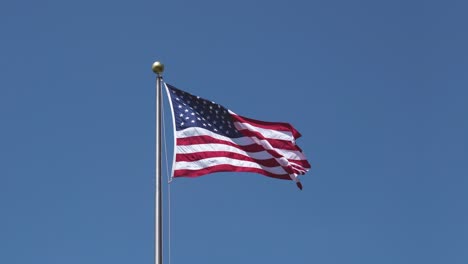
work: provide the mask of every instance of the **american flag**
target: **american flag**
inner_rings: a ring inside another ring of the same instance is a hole
[[[258,121],[238,115],[219,104],[188,93],[165,83],[170,100],[175,126],[175,135],[176,141],[173,177],[196,177],[215,172],[252,172],[275,178],[295,181],[298,187],[302,190],[302,186],[298,179],[298,175],[303,175],[309,169],[310,165],[295,140],[301,136],[299,132],[288,123]]]

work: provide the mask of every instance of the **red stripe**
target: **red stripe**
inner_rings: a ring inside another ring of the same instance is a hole
[[[192,137],[177,138],[177,145],[184,145],[201,144],[216,143],[223,144],[235,147],[241,148],[246,151],[251,152],[257,152],[265,150],[262,146],[254,142],[251,143],[253,144],[241,146],[237,144],[230,141],[218,139],[214,138],[210,136],[190,136]],[[279,149],[290,150],[301,151],[301,149],[296,145],[289,141],[272,139],[268,139],[268,142],[275,148]]]
[[[190,143],[186,145],[190,145],[195,143],[191,140],[195,138],[198,140],[205,139],[199,143],[203,144],[208,144],[212,141],[232,146],[248,152],[254,152],[243,148],[245,146],[241,146],[228,141],[225,141],[217,139],[207,136],[196,136],[192,137],[183,138]],[[260,144],[261,150],[265,151],[271,155],[276,158],[283,158],[283,156],[275,150],[267,149],[263,148]],[[297,171],[290,166],[281,166],[287,173],[291,174],[298,173]],[[268,140],[263,137],[263,135],[257,132],[249,131],[250,132],[260,139]],[[179,145],[179,140],[182,140],[182,138],[180,139],[177,139],[177,145]],[[199,138],[202,137],[204,138]],[[304,173],[299,173],[302,174]]]
[[[257,120],[241,116],[235,114],[231,114],[232,118],[236,121],[244,123],[247,123],[257,127],[274,130],[281,131],[287,131],[291,132],[295,139],[301,137],[301,135],[291,124],[282,122],[269,122]]]
[[[251,137],[256,137],[257,139],[269,141],[268,139],[263,136],[264,135],[258,132],[247,130],[238,130],[242,133]],[[265,148],[263,149],[274,157],[278,158],[282,158],[283,156],[274,149],[267,149]],[[285,171],[291,174],[297,173],[290,167],[286,166],[282,166]]]
[[[254,162],[262,166],[271,167],[276,167],[281,166],[277,160],[273,158],[261,160],[262,159],[257,159],[240,154],[236,153],[221,151],[212,151],[208,152],[191,153],[185,154],[176,154],[176,162],[184,161],[187,162],[198,161],[203,159],[224,157],[238,160]],[[294,164],[293,168],[297,168],[303,170],[306,168]]]
[[[176,162],[184,161],[187,162],[198,161],[203,159],[212,158],[228,158],[245,161],[250,161],[266,167],[276,167],[280,166],[278,162],[273,158],[262,160],[257,159],[236,153],[221,151],[212,151],[208,152],[204,152],[184,154],[176,154]]]
[[[238,131],[246,137],[255,138],[267,141],[274,147],[278,149],[295,150],[302,152],[302,149],[294,143],[290,141],[277,139],[266,138],[262,133],[255,131],[254,131],[247,129],[238,129]]]
[[[227,165],[223,164],[224,165],[218,165],[198,170],[186,170],[188,169],[176,170],[174,172],[174,177],[197,177],[216,172],[250,172],[257,173],[274,178],[287,180],[291,180],[288,174],[277,175],[263,170],[262,169],[245,167],[239,167],[231,165]]]
[[[301,166],[298,166],[292,163],[290,163],[290,166],[299,171],[304,173],[308,170],[307,169]]]
[[[298,165],[306,169],[310,169],[311,167],[311,166],[307,160],[292,160],[288,159],[289,162],[290,160],[290,162]]]
[[[229,141],[221,140],[213,138],[209,136],[192,136],[194,137],[178,138],[177,141],[177,146],[187,145],[186,146],[197,144],[210,144],[214,143],[228,145],[247,152],[255,152],[266,151],[265,148],[262,146],[255,143],[250,145],[241,146]],[[287,159],[291,162],[295,163],[304,167],[305,168],[310,168],[310,165],[307,160],[299,160]],[[276,158],[282,158],[283,156],[276,152],[271,153],[267,151],[271,155]]]
[[[272,158],[268,159],[256,159],[251,157],[236,153],[224,151],[210,151],[206,152],[186,153],[184,154],[176,153],[176,162],[183,161],[189,162],[193,161],[197,161],[208,158],[212,158],[223,157],[241,160],[254,162],[263,166],[272,167],[281,166],[276,159]],[[307,161],[302,160],[300,161],[294,161],[288,160],[294,168],[296,168],[304,170],[310,168],[310,166]]]

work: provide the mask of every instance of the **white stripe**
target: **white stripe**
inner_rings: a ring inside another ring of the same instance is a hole
[[[281,175],[288,174],[281,166],[275,167],[266,167],[251,161],[245,161],[223,157],[219,158],[209,158],[196,161],[189,162],[183,161],[176,162],[175,167],[176,170],[185,170],[183,169],[192,170],[198,170],[207,168],[219,165],[230,165],[238,167],[244,167],[261,169],[274,174]]]
[[[280,131],[271,129],[261,128],[253,125],[249,123],[234,122],[235,127],[239,130],[247,130],[257,132],[261,134],[262,134],[262,136],[266,138],[284,140],[294,142],[294,138],[292,133],[289,131]]]
[[[190,127],[179,131],[176,131],[176,134],[177,138],[185,138],[195,136],[209,136],[216,139],[227,141],[234,143],[238,145],[243,146],[250,145],[254,143],[251,139],[247,137],[233,138],[228,137],[215,133],[203,128],[199,127]]]
[[[233,124],[239,129],[247,129],[251,131],[255,131],[261,133],[266,138],[276,139],[280,139],[294,142],[295,140],[294,136],[293,136],[292,132],[288,131],[281,131],[273,129],[268,129],[261,127],[259,127],[254,124],[245,122],[240,122],[238,121]],[[230,110],[227,111],[232,115],[238,116],[237,114]]]
[[[266,129],[255,127],[249,124],[236,122],[235,123],[236,128],[240,129],[244,128],[253,131],[264,133],[262,136],[267,138],[278,139],[288,140],[286,134],[275,130]],[[255,142],[259,144],[265,148],[265,149],[270,150],[274,149],[270,142],[267,140],[263,140],[254,136],[249,137]],[[284,164],[289,164],[289,161],[286,159],[284,154],[280,154],[284,157],[279,158],[275,158],[278,163],[284,166]],[[290,178],[295,181],[298,181],[297,174],[295,173],[293,174],[289,174]],[[292,142],[294,142],[294,137],[293,139],[292,134],[289,139]],[[276,151],[279,153],[278,149]],[[286,139],[284,138],[286,135]]]
[[[266,151],[252,152],[247,152],[238,148],[223,144],[213,143],[207,144],[202,144],[182,145],[176,146],[176,154],[187,154],[203,152],[223,151],[227,152],[234,153],[260,160],[264,160],[274,158],[271,154]],[[283,156],[287,159],[293,160],[297,160],[297,154],[290,152],[285,152]],[[286,163],[281,165],[287,165]],[[301,165],[293,164],[297,166]]]
[[[254,144],[258,144],[269,150],[273,150],[277,152],[288,159],[295,160],[306,160],[304,154],[299,151],[280,149],[273,148],[267,140],[260,140],[256,138],[244,137],[236,138],[232,138],[226,137],[210,131],[206,129],[198,127],[190,127],[183,130],[176,131],[176,138],[186,138],[194,136],[209,136],[213,138],[226,141],[231,142],[238,145],[243,146]]]

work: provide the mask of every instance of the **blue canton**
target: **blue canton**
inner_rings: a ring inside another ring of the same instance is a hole
[[[192,127],[200,127],[221,135],[233,138],[241,137],[242,135],[235,127],[231,116],[226,108],[216,103],[188,93],[178,89],[168,84],[167,85],[169,90],[173,108],[176,127],[177,131]]]

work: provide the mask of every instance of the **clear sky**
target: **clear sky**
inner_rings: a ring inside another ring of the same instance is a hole
[[[154,124],[155,77],[150,66],[156,59],[166,63],[165,80],[179,88],[217,102],[242,115],[266,121],[291,122],[304,135],[298,142],[313,165],[311,171],[301,178],[305,189],[300,192],[292,182],[246,173],[219,173],[195,179],[177,179],[171,184],[172,200],[171,228],[172,264],[193,263],[233,264],[246,263],[318,263],[323,264],[468,263],[468,46],[466,1],[275,1],[172,0],[168,1],[49,0],[41,1],[24,0],[0,2],[0,263],[10,264],[37,263],[52,264],[153,263],[154,245]],[[172,154],[172,132],[168,128],[169,159]]]

